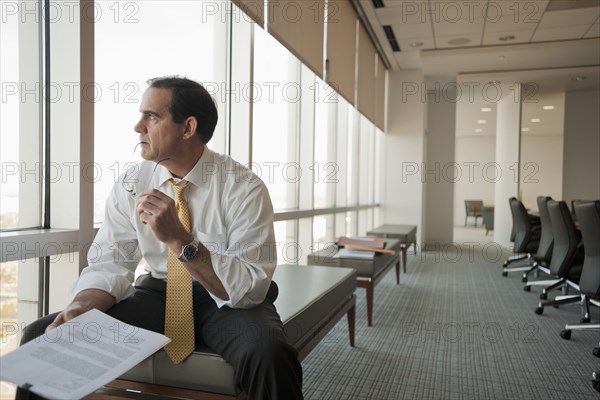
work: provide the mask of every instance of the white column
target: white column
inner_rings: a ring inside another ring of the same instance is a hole
[[[512,217],[508,201],[510,197],[518,197],[519,183],[520,131],[520,117],[521,113],[520,94],[520,85],[513,84],[509,87],[502,86],[502,90],[505,94],[497,104],[496,154],[495,168],[488,167],[483,172],[488,180],[495,181],[494,241],[503,246],[511,248],[510,235],[512,228]]]

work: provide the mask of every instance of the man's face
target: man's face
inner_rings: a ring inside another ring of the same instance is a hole
[[[133,128],[139,135],[141,154],[142,158],[153,161],[158,162],[167,158],[173,158],[177,155],[178,149],[182,142],[181,138],[184,131],[184,124],[178,124],[174,122],[171,114],[168,109],[171,99],[171,89],[157,88],[150,87],[145,91],[140,108],[141,118]]]

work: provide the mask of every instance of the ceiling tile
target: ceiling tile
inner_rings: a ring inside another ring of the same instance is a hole
[[[375,9],[375,14],[382,25],[403,24],[412,24],[427,23],[431,21],[431,14],[427,12],[429,10],[427,1],[422,2],[418,1],[406,1],[397,2],[403,4],[403,6],[395,7],[389,7],[388,4],[393,2],[388,1],[385,6],[387,7]]]
[[[512,31],[490,32],[486,30],[483,36],[483,46],[494,45],[510,45],[520,43],[528,43],[531,39],[535,29]],[[510,41],[504,41],[500,40],[500,37],[504,37],[506,36],[514,36],[515,38]]]
[[[478,19],[468,20],[463,20],[456,22],[449,22],[443,21],[433,24],[433,28],[436,36],[453,36],[465,34],[481,34],[483,30],[484,25],[484,21],[483,17]]]
[[[486,17],[489,23],[511,15],[514,20],[532,23],[537,23],[543,14],[548,4],[549,0],[515,0],[511,1],[503,0],[491,0],[486,6]]]
[[[471,34],[469,35],[442,36],[436,36],[436,40],[435,44],[437,49],[442,49],[455,48],[466,47],[481,46],[481,34]],[[462,39],[468,39],[468,42],[464,43],[454,44],[449,43],[450,41],[455,40],[459,40]]]
[[[486,19],[485,28],[485,32],[497,32],[517,30],[530,30],[534,29],[538,26],[538,22],[528,19],[524,18],[520,18],[516,15],[503,15],[502,17],[495,19]]]
[[[431,0],[427,8],[427,12],[431,15],[431,19],[435,22],[455,23],[462,20],[465,21],[472,21],[476,19],[484,18],[486,14],[486,8],[487,0],[471,1],[447,1]]]
[[[394,24],[392,28],[397,39],[398,40],[404,39],[411,38],[432,37],[433,35],[431,24],[402,24],[398,25]]]
[[[532,39],[532,42],[548,41],[559,40],[580,39],[584,35],[588,28],[588,25],[577,25],[573,26],[556,27],[549,29],[537,29]]]
[[[600,7],[577,9],[561,11],[554,11],[545,13],[539,26],[539,29],[545,29],[554,27],[578,25],[591,25],[600,15]]]
[[[413,12],[414,7],[425,7],[421,3],[427,4],[430,0],[383,0],[385,7],[389,9],[398,8],[402,8],[408,11]]]
[[[597,20],[595,24],[591,26],[587,32],[584,37],[587,38],[600,37],[600,20]]]
[[[407,38],[397,40],[402,52],[411,50],[415,51],[429,49],[435,49],[435,44],[432,36],[427,37]],[[417,48],[410,45],[415,42],[420,42],[423,44]]]

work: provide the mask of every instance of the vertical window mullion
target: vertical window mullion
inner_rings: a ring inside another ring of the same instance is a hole
[[[42,36],[40,41],[41,45],[41,56],[42,64],[40,74],[41,89],[43,92],[41,104],[44,110],[40,110],[43,116],[42,133],[42,166],[44,179],[42,181],[43,186],[42,191],[42,227],[46,229],[51,227],[50,180],[50,163],[51,113],[51,98],[50,55],[50,0],[43,0],[44,5],[40,9],[40,21],[42,21],[42,29],[39,31]]]

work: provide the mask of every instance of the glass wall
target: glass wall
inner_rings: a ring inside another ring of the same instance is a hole
[[[43,99],[47,94],[44,90],[49,87],[41,80],[42,68],[42,61],[40,9],[35,2],[30,2],[28,10],[19,7],[22,3],[3,4],[2,22],[0,26],[0,79],[1,83],[0,122],[0,154],[2,162],[2,189],[0,195],[0,229],[21,229],[41,226],[41,191],[44,175],[42,149],[42,113]]]
[[[227,26],[224,11],[216,12],[208,2],[172,1],[168,3],[156,1],[118,3],[112,2],[97,2],[99,16],[95,24],[95,70],[97,98],[95,104],[95,135],[94,158],[102,173],[95,184],[94,201],[94,222],[102,222],[105,202],[112,186],[123,172],[133,163],[141,161],[137,147],[139,135],[132,129],[139,117],[139,108],[142,96],[147,86],[146,80],[154,77],[175,75],[184,76],[203,83],[212,94],[219,105],[219,113],[222,117],[225,109],[224,86],[226,70]],[[211,149],[221,152],[225,152],[225,118],[221,118],[210,144]]]
[[[32,322],[38,315],[38,305],[42,295],[38,290],[39,255],[36,246],[21,247],[6,237],[12,231],[20,232],[43,226],[42,208],[45,178],[50,177],[44,167],[48,164],[44,154],[44,140],[43,120],[45,99],[50,95],[56,95],[42,78],[43,68],[43,49],[41,43],[43,28],[39,4],[30,1],[26,10],[22,2],[2,3],[2,20],[0,27],[0,142],[1,177],[0,188],[0,230],[2,237],[0,268],[0,357],[17,347],[21,324]],[[14,386],[2,384],[2,395],[14,393]],[[54,167],[52,179],[56,179],[58,169]]]
[[[307,254],[336,240],[339,235],[363,235],[376,221],[383,134],[282,45],[229,2],[97,2],[94,21],[79,20],[79,14],[68,14],[71,2],[53,3],[64,11],[61,18],[54,17],[46,30],[40,2],[28,1],[26,10],[18,8],[26,2],[15,2],[15,12],[6,14],[0,28],[2,94],[0,128],[2,166],[1,199],[2,256],[0,263],[2,320],[25,324],[45,313],[61,309],[68,303],[67,290],[85,264],[85,250],[94,237],[93,222],[101,223],[108,191],[129,164],[140,160],[136,147],[139,137],[132,129],[139,116],[140,103],[148,78],[166,75],[182,75],[203,82],[219,106],[219,125],[209,146],[216,151],[229,154],[250,167],[266,182],[276,211],[275,224],[279,263],[305,263]],[[43,45],[45,36],[50,35],[50,59],[46,59]],[[94,49],[94,63],[83,55],[86,49]],[[84,125],[93,118],[93,137]],[[88,75],[94,82],[83,84],[77,79]],[[85,113],[86,102],[92,104],[93,116]],[[57,174],[44,180],[45,170]]]

